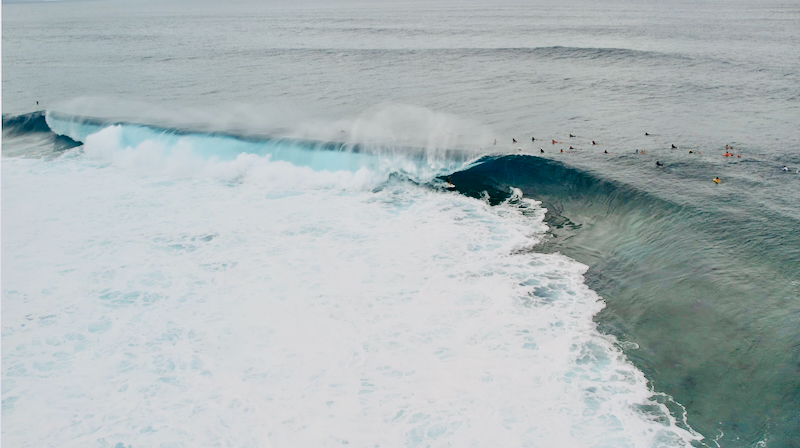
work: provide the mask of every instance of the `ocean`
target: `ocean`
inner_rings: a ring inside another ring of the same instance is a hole
[[[110,1],[2,3],[2,442],[6,446],[176,447],[203,446],[512,447],[800,447],[800,6],[796,1],[719,1],[433,2],[307,2],[122,2]]]

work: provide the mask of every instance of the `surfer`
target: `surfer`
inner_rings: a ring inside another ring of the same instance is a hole
[[[562,142],[555,141],[557,140],[552,140],[551,143],[553,144],[560,143]]]
[[[781,169],[782,171],[787,172],[789,171],[789,168],[787,166],[783,166]]]
[[[721,182],[720,178],[716,177],[712,179],[716,184],[720,184]]]
[[[532,137],[532,142],[536,141],[535,140],[535,137]]]
[[[727,152],[722,155],[725,157],[732,157],[733,155],[732,153],[728,152]]]
[[[39,104],[39,103],[37,100],[36,103],[37,107]]]
[[[451,176],[448,176],[445,186],[446,189],[451,190],[455,188],[455,186],[451,181]]]
[[[689,154],[693,154],[693,151],[691,150],[688,151]]]
[[[569,149],[571,150],[575,149],[571,146],[569,146]]]
[[[571,138],[574,138],[575,136],[576,135],[569,134],[570,139]]]
[[[635,152],[637,154],[639,154],[639,149],[636,149]]]
[[[565,151],[562,149],[559,151],[562,153]]]
[[[512,139],[512,143],[517,143],[517,142],[513,137]]]
[[[659,167],[663,166],[663,163],[657,160],[656,162],[656,166],[660,166]]]
[[[645,136],[649,136],[650,134],[646,132],[645,131]]]
[[[592,145],[596,145],[596,143],[593,139],[592,141]]]
[[[604,150],[604,154],[608,154],[607,150]]]
[[[671,149],[677,149],[677,147],[673,144],[671,144]]]
[[[545,152],[542,147],[541,149],[540,147],[540,153],[544,154],[543,153]]]

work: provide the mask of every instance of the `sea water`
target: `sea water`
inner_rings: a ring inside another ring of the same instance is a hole
[[[2,327],[3,441],[16,446],[137,446],[369,444],[419,446],[795,446],[800,438],[800,240],[797,75],[800,71],[800,10],[791,2],[644,3],[399,4],[165,3],[70,2],[3,5]],[[726,143],[741,157],[723,158]],[[441,188],[449,175],[456,190]]]
[[[121,126],[111,126],[87,137],[85,145],[54,160],[14,159],[4,160],[4,246],[6,275],[4,279],[4,441],[13,445],[59,445],[244,446],[287,445],[424,446],[435,445],[683,446],[697,437],[654,398],[643,374],[628,362],[612,338],[600,335],[591,319],[604,305],[583,283],[585,266],[561,255],[532,252],[547,231],[539,203],[516,192],[501,206],[400,180],[390,180],[377,171],[317,170],[255,155],[229,161],[201,160],[181,138],[172,147],[147,139],[134,148],[120,145]]]

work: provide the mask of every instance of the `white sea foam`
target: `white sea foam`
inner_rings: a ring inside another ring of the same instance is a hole
[[[372,191],[386,177],[370,170],[324,171],[248,154],[231,160],[208,160],[177,144],[166,150],[153,141],[125,147],[112,127],[88,140],[85,148],[51,162],[22,159],[3,160],[3,312],[2,316],[3,442],[13,446],[341,446],[556,446],[565,447],[684,446],[698,437],[678,427],[664,406],[651,401],[645,377],[628,362],[610,338],[597,333],[592,318],[604,305],[583,283],[584,266],[559,254],[538,254],[530,250],[544,236],[543,209],[517,192],[504,206],[492,207],[482,201],[393,180]]]
[[[322,188],[373,189],[387,179],[389,172],[380,172],[364,167],[353,166],[351,170],[314,170],[310,167],[293,165],[285,161],[271,161],[271,153],[263,157],[252,153],[241,152],[229,160],[221,160],[217,157],[204,158],[193,143],[204,138],[178,137],[136,139],[133,146],[126,146],[123,141],[129,140],[123,137],[124,126],[114,125],[88,136],[82,150],[89,160],[105,165],[110,165],[143,176],[163,175],[172,178],[210,178],[228,181],[243,181],[282,188]],[[323,160],[317,164],[325,167],[342,164],[335,161],[325,163],[327,158],[365,158],[358,155],[318,152]],[[291,151],[309,163],[309,156],[303,157],[302,153],[313,154],[313,152],[298,148]],[[231,139],[223,139],[225,144]],[[234,148],[241,145],[233,144]],[[150,137],[149,131],[145,136]]]

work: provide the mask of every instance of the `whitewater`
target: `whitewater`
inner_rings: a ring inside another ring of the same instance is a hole
[[[669,397],[652,391],[643,373],[628,361],[615,337],[599,333],[592,318],[604,307],[603,299],[584,284],[585,266],[565,256],[536,252],[547,232],[542,204],[513,189],[499,206],[443,189],[442,175],[481,162],[473,157],[402,156],[402,152],[325,150],[303,141],[255,142],[228,136],[168,131],[132,124],[86,125],[47,116],[50,127],[83,143],[53,158],[3,158],[3,442],[13,446],[483,446],[644,447],[688,446],[702,437],[668,409]]]

